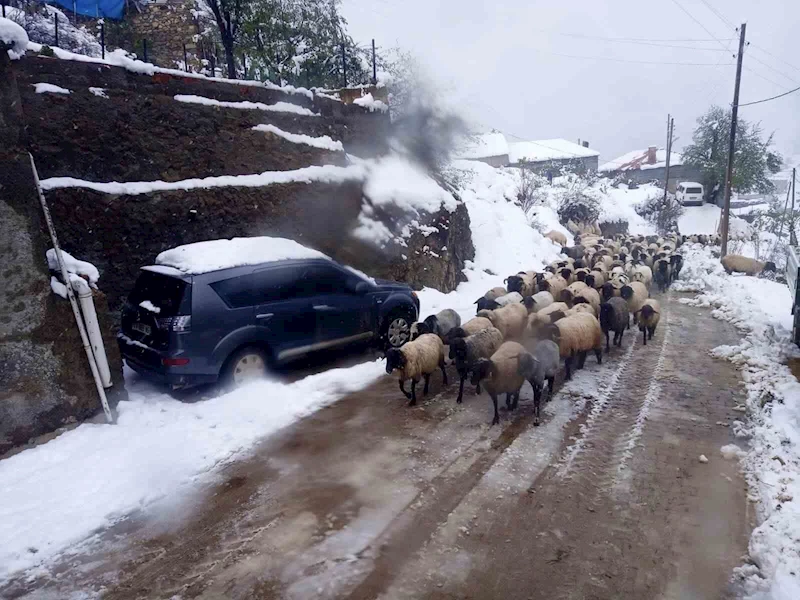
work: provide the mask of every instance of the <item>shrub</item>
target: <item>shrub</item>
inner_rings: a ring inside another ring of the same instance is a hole
[[[660,195],[652,197],[639,204],[635,207],[636,212],[656,227],[659,234],[665,234],[677,230],[678,226],[677,221],[684,211],[684,207],[678,203],[673,194],[668,194],[666,200]]]

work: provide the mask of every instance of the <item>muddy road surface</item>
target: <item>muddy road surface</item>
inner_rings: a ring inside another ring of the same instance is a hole
[[[417,407],[407,408],[394,379],[384,378],[295,424],[257,447],[250,458],[226,468],[217,483],[144,515],[132,515],[44,573],[24,576],[0,588],[0,596],[10,598],[67,598],[76,593],[112,599],[177,598],[288,599],[502,598],[597,599],[714,599],[731,597],[730,575],[745,554],[752,518],[738,464],[723,460],[719,448],[734,441],[728,425],[742,414],[735,409],[742,400],[739,375],[729,363],[712,358],[707,351],[738,338],[732,326],[713,319],[707,310],[679,304],[679,293],[662,297],[663,321],[646,347],[632,329],[598,366],[593,356],[544,408],[542,426],[533,427],[531,393],[527,383],[517,412],[501,412],[501,424],[492,428],[489,397],[466,392],[464,404],[456,405],[457,384],[454,370],[448,387],[434,374],[430,393]]]

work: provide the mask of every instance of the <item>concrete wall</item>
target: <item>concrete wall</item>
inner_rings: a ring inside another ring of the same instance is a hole
[[[523,165],[515,165],[530,169],[539,174],[545,176],[549,170],[554,176],[558,176],[563,168],[578,173],[596,172],[598,167],[598,156],[592,156],[590,157],[584,157],[565,159],[560,159],[538,162],[530,162]]]
[[[663,182],[666,175],[666,170],[664,166],[659,168],[642,170],[632,170],[621,172],[617,171],[606,174],[611,177],[621,177],[625,180],[629,179],[640,184],[656,181]],[[702,173],[699,168],[689,165],[670,166],[669,191],[674,193],[678,184],[684,181],[702,181]]]

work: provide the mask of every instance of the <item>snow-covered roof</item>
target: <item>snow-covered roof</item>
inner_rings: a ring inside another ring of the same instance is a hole
[[[648,149],[632,151],[605,163],[598,168],[599,172],[636,170],[638,169],[645,170],[658,168],[662,168],[666,166],[666,149],[659,147],[656,151],[655,163],[648,163]],[[670,157],[670,162],[671,166],[683,165],[683,158],[681,154],[673,151]]]
[[[518,142],[509,144],[509,157],[512,164],[523,162],[541,162],[545,161],[598,156],[599,152],[576,143],[561,139],[546,139]]]
[[[232,267],[295,259],[328,258],[325,254],[303,246],[295,241],[284,238],[272,237],[253,237],[212,240],[183,245],[160,253],[156,259],[157,265],[172,267],[186,274],[201,274]]]
[[[457,158],[464,159],[477,159],[508,155],[509,153],[509,145],[503,133],[499,132],[493,132],[478,135],[473,137],[466,142],[462,148],[457,151]]]

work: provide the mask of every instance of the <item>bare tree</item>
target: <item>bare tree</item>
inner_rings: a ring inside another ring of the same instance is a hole
[[[219,30],[221,42],[225,52],[228,78],[236,79],[236,70],[234,48],[243,19],[246,0],[205,0],[215,19]]]

